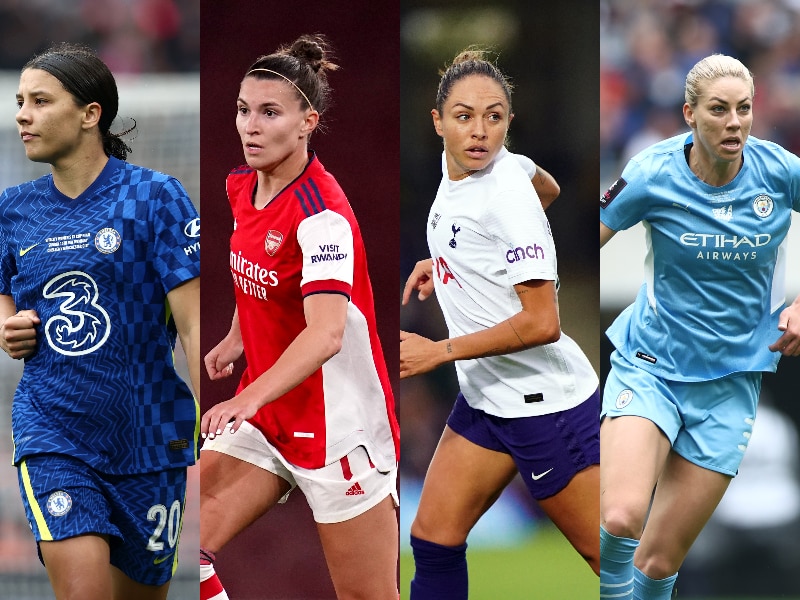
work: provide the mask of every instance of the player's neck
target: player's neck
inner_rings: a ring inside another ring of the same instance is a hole
[[[54,185],[64,195],[73,199],[81,195],[97,178],[105,167],[108,161],[108,157],[100,146],[99,150],[90,150],[83,152],[76,152],[55,162],[51,165]]]
[[[271,170],[267,171],[258,171],[257,187],[253,201],[255,209],[263,208],[288,185],[304,172],[309,160],[308,153],[305,149],[302,153],[294,153]]]

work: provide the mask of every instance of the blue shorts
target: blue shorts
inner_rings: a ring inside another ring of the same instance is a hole
[[[511,455],[533,499],[540,500],[553,496],[565,487],[577,473],[592,465],[599,464],[600,457],[599,440],[599,390],[591,397],[574,408],[546,415],[516,418],[506,418],[494,416],[471,407],[460,392],[446,424],[455,432],[478,446]]]
[[[658,426],[669,440],[674,451],[687,460],[704,468],[732,476],[736,475],[752,432],[761,385],[761,372],[736,373],[719,379],[697,382],[678,382],[661,379],[631,364],[616,351],[611,354],[611,370],[605,384],[602,415],[607,417],[636,416],[648,419]]]
[[[147,585],[161,585],[169,581],[177,567],[177,546],[185,503],[186,483],[186,468],[179,468],[151,473],[123,476],[110,475],[97,472],[81,461],[64,455],[47,454],[28,456],[18,464],[18,478],[25,511],[36,541],[56,541],[90,533],[110,536],[110,563],[135,581]]]

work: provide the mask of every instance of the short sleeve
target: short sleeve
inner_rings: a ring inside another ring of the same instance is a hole
[[[495,249],[506,269],[510,284],[514,285],[535,279],[556,281],[557,277],[557,263],[555,249],[549,224],[540,203],[533,200],[533,187],[528,190],[509,191],[497,196],[490,209],[484,217],[484,224],[488,234],[495,240]]]
[[[534,161],[525,155],[510,153],[517,161],[526,173],[529,179],[533,179],[536,173],[536,165]]]
[[[301,289],[303,296],[318,293],[341,293],[349,298],[351,293],[354,269],[354,251],[353,232],[350,224],[344,216],[332,210],[325,210],[303,220],[298,227],[297,238],[303,254]]]
[[[154,245],[154,266],[160,277],[167,292],[181,284],[200,275],[200,220],[196,210],[182,185],[175,178],[169,178],[161,187],[154,200],[155,205],[153,217]]]
[[[632,159],[626,166],[620,178],[615,181],[601,197],[600,202],[600,221],[615,232],[627,229],[643,220],[647,209],[646,180],[641,165]]]

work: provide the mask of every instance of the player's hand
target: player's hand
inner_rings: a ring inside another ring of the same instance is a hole
[[[402,305],[407,305],[413,290],[419,290],[418,298],[421,302],[425,300],[434,292],[434,284],[432,271],[433,269],[433,262],[431,258],[417,262],[412,272],[408,278],[403,291]]]
[[[422,336],[400,330],[400,379],[405,378],[429,372],[442,364],[440,344]]]
[[[213,381],[225,378],[231,376],[234,371],[234,363],[241,355],[243,351],[241,345],[231,341],[226,337],[204,357],[204,364],[209,378]]]
[[[228,423],[232,421],[231,433],[235,433],[245,420],[252,418],[261,406],[256,399],[251,398],[252,394],[248,394],[244,389],[238,396],[214,406],[205,413],[202,418],[200,431],[202,438],[214,439],[217,435],[221,435]]]
[[[779,352],[784,356],[800,356],[800,302],[796,302],[783,310],[780,314],[778,328],[783,333],[773,344],[769,346],[769,350],[773,352]]]
[[[37,345],[36,328],[41,322],[35,310],[22,310],[5,320],[0,327],[0,346],[11,358],[20,359],[29,357],[35,353]]]

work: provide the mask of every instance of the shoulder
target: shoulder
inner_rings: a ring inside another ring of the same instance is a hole
[[[313,156],[303,173],[293,182],[291,192],[298,202],[300,207],[307,217],[325,210],[332,210],[336,212],[350,212],[350,205],[344,192],[335,177],[327,171],[317,157]]]
[[[26,205],[30,204],[32,198],[38,196],[44,196],[49,194],[51,175],[46,175],[37,179],[6,188],[0,197],[0,213],[6,209],[18,205]]]
[[[533,196],[533,188],[529,177],[520,159],[525,157],[511,153],[503,147],[491,165],[478,175],[482,184],[496,194],[517,193],[527,196]]]
[[[745,159],[752,157],[752,160],[775,167],[776,166],[797,170],[800,165],[800,158],[791,152],[774,142],[757,138],[751,135],[748,138],[745,145]]]

